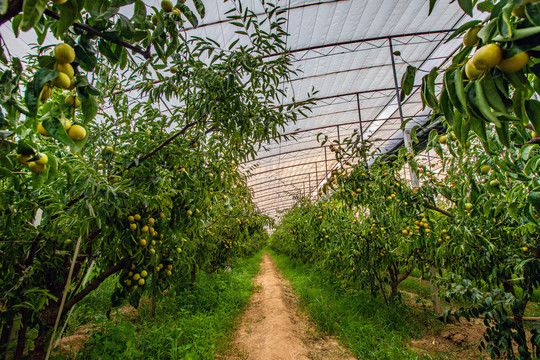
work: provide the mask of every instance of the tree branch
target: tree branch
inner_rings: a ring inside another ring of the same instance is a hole
[[[425,206],[429,209],[436,211],[440,213],[449,217],[454,218],[454,215],[447,211],[439,208],[437,206],[431,205],[430,205]]]
[[[74,27],[87,32],[88,33],[99,37],[116,44],[124,47],[131,50],[135,53],[139,54],[146,59],[151,59],[150,49],[150,45],[147,49],[143,49],[133,45],[128,42],[121,40],[116,39],[108,35],[101,32],[86,24],[76,22],[72,24]],[[45,9],[44,14],[55,19],[60,19],[60,15],[53,11],[49,9]]]
[[[10,20],[16,15],[20,13],[22,10],[23,4],[23,0],[11,0],[13,1],[8,1],[8,7],[7,11],[4,15],[0,15],[0,25],[1,25]]]
[[[101,273],[88,284],[82,291],[78,293],[69,300],[64,307],[62,315],[66,313],[77,303],[87,296],[90,292],[94,290],[104,281],[110,276],[121,270],[129,259],[125,257],[120,260],[117,263]]]

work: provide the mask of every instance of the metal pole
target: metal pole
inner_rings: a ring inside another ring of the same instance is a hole
[[[339,125],[335,126],[337,127],[337,134],[338,138],[338,142],[341,146],[340,134],[339,129]]]
[[[361,112],[359,95],[357,92],[356,96],[358,112],[359,123],[360,133],[361,142],[363,143],[364,139],[363,138],[363,132],[362,123]]]
[[[325,161],[325,171],[327,177],[328,175],[328,171],[327,156],[327,147],[324,147]]]
[[[405,122],[404,121],[403,113],[400,96],[399,85],[398,81],[396,68],[393,48],[392,39],[390,36],[388,39],[391,59],[394,82],[398,107],[401,123]],[[408,150],[412,152],[412,147],[411,142],[410,133],[407,129],[403,129],[403,136],[405,145]],[[419,187],[419,182],[417,177],[410,167],[411,185],[416,188]]]
[[[317,190],[318,185],[319,187],[318,174],[318,168],[317,163],[315,164],[316,168],[316,175],[315,173],[316,177],[316,189],[314,190]]]

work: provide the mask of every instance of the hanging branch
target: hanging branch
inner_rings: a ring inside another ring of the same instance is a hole
[[[72,24],[74,27],[87,32],[88,33],[99,37],[116,44],[124,47],[131,50],[135,53],[139,54],[146,59],[151,59],[150,49],[150,45],[145,49],[135,46],[125,41],[116,39],[110,36],[99,31],[88,25],[76,22]],[[48,9],[44,9],[44,14],[48,16],[57,20],[60,20],[60,15],[53,11]]]

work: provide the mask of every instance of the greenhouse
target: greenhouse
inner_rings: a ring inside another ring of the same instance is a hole
[[[0,359],[250,359],[257,360],[350,359],[540,359],[540,1],[536,0],[186,0],[0,0]]]

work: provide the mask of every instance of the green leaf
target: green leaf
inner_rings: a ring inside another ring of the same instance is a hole
[[[189,9],[189,7],[184,4],[178,4],[177,6],[181,12],[185,15],[188,20],[193,26],[193,27],[197,27],[198,26],[198,22],[197,18],[193,12]]]
[[[458,0],[459,5],[465,13],[466,13],[470,16],[474,15],[473,14],[472,12],[473,10],[473,1],[471,0]]]
[[[92,45],[90,41],[86,41],[82,37],[81,40],[74,48],[76,56],[76,60],[78,61],[79,65],[83,70],[91,72],[95,67],[97,65],[97,61],[96,52]]]
[[[147,17],[146,7],[143,1],[141,0],[136,0],[134,4],[134,13],[131,19],[135,24],[142,24],[146,22],[146,15]]]
[[[36,71],[33,79],[27,85],[25,96],[25,101],[29,111],[31,117],[35,117],[37,113],[38,105],[40,98],[40,94],[45,84],[53,79],[58,75],[58,71],[45,68],[41,68]]]
[[[20,26],[21,30],[26,31],[30,30],[32,28],[39,22],[46,7],[49,0],[24,0],[23,9],[23,18]]]
[[[487,1],[483,1],[477,4],[477,9],[482,12],[490,12],[492,11],[494,6],[493,5],[491,2],[486,0]]]
[[[410,94],[413,88],[414,84],[415,77],[417,69],[416,67],[409,65],[408,64],[407,69],[402,78],[401,83],[402,92],[401,93],[401,100],[403,101],[405,98],[405,96]]]
[[[202,19],[205,15],[205,8],[203,3],[202,0],[193,0],[195,6],[197,11]]]
[[[454,38],[464,33],[469,29],[474,27],[482,22],[483,21],[478,20],[474,20],[466,23],[461,26],[452,33],[452,35],[444,42],[446,43],[450,41]]]
[[[58,118],[54,117],[49,117],[42,120],[42,125],[53,138],[66,145],[70,146],[75,146],[74,141],[69,137],[64,128],[64,126]]]
[[[535,100],[530,99],[525,101],[525,110],[526,114],[532,125],[534,129],[537,133],[540,133],[540,102],[537,100]]]
[[[0,0],[0,15],[2,15],[6,14],[8,7],[8,0]]]
[[[56,36],[60,37],[60,36],[64,34],[75,21],[79,15],[79,10],[77,1],[73,0],[70,0],[65,3],[58,6],[60,13],[60,18],[57,23]]]
[[[98,108],[97,103],[95,96],[89,95],[91,96],[89,96],[85,98],[81,97],[81,108],[83,115],[83,123],[85,124],[94,119],[94,118],[97,113]]]
[[[540,211],[540,192],[530,192],[527,198],[527,199],[530,204],[534,206],[537,211]]]

